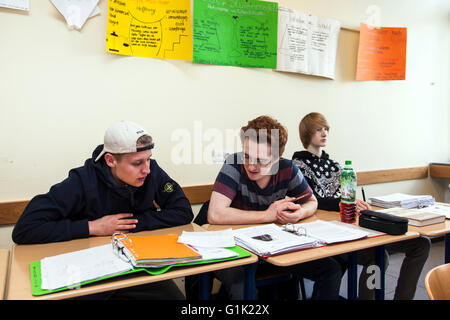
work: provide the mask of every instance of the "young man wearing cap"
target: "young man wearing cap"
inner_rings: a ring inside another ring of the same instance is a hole
[[[92,236],[107,236],[117,232],[134,232],[174,226],[190,223],[193,218],[192,209],[180,186],[161,169],[155,160],[150,159],[154,145],[151,136],[138,124],[128,121],[120,121],[109,128],[104,135],[104,145],[99,145],[94,151],[91,158],[85,161],[84,166],[70,170],[68,177],[63,181],[51,187],[48,193],[35,196],[29,203],[15,226],[12,235],[13,241],[19,244],[44,243],[70,240]],[[159,205],[160,211],[155,207],[154,201]]]
[[[125,233],[162,228],[186,224],[192,222],[193,216],[190,204],[179,185],[160,168],[155,160],[150,159],[154,145],[151,136],[138,124],[128,121],[120,121],[109,128],[104,135],[104,145],[99,145],[83,166],[71,170],[67,179],[51,187],[48,193],[36,196],[30,202],[15,226],[12,235],[14,242],[21,244],[44,243],[69,240],[94,236],[107,236],[119,232]],[[88,296],[87,299],[166,299],[177,300],[184,299],[184,296],[173,281],[170,280]],[[159,205],[160,211],[155,208],[154,201]]]
[[[227,159],[218,175],[214,184],[207,215],[209,224],[219,224],[294,223],[311,216],[315,213],[317,206],[317,201],[302,174],[291,160],[281,158],[287,141],[287,130],[276,120],[267,116],[261,116],[248,122],[247,126],[241,127],[241,138],[243,145],[243,152],[231,155]],[[277,267],[269,264],[258,266],[258,271],[265,268],[275,271],[282,271],[310,279],[314,281],[313,299],[338,299],[341,275],[341,270],[338,262],[331,258],[326,258],[289,267]],[[242,299],[244,271],[242,267],[216,271],[216,276],[224,284],[229,297],[233,299]]]

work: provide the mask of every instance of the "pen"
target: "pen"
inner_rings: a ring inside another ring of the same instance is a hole
[[[366,202],[366,199],[365,194],[363,186],[361,189],[362,191],[363,201]]]

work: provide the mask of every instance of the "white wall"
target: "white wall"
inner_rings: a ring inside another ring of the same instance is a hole
[[[224,133],[228,129],[238,129],[250,119],[262,114],[271,114],[287,127],[290,135],[285,154],[289,159],[294,151],[301,149],[297,130],[299,120],[310,111],[318,111],[326,115],[331,125],[331,134],[327,151],[337,161],[352,159],[356,170],[369,170],[421,166],[433,161],[450,161],[449,64],[449,6],[447,0],[422,1],[400,0],[396,1],[382,0],[279,0],[280,5],[321,16],[338,19],[345,25],[359,28],[359,21],[366,21],[366,9],[373,4],[380,9],[382,26],[408,27],[406,81],[356,82],[355,78],[359,33],[342,30],[339,39],[335,80],[277,72],[270,70],[193,64],[185,61],[116,56],[105,52],[105,41],[107,0],[100,0],[101,15],[87,21],[81,32],[67,29],[64,19],[49,1],[31,1],[31,10],[28,14],[0,8],[0,201],[24,200],[48,191],[51,185],[65,178],[70,168],[81,166],[98,144],[102,143],[104,130],[116,120],[125,119],[137,121],[148,129],[156,142],[154,157],[165,170],[183,186],[213,183],[221,164],[175,164],[171,158],[171,151],[178,142],[170,140],[176,129],[186,129],[194,136],[194,124],[202,124],[202,133],[215,128]],[[366,187],[366,193],[370,196],[398,190],[414,193],[432,193],[442,197],[443,186],[428,179]],[[11,228],[2,228],[0,232],[0,247],[7,245]],[[210,142],[204,141],[194,147],[204,150]]]

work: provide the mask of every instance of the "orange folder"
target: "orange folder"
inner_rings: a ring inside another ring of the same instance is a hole
[[[178,238],[178,234],[168,234],[170,235],[148,236],[119,236],[118,239],[129,251],[133,256],[137,262],[140,261],[176,261],[182,259],[200,259],[201,255],[193,249],[182,243],[177,243]]]

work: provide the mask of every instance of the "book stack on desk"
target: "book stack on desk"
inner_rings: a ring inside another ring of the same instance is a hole
[[[428,209],[428,207],[417,209],[393,208],[381,210],[378,211],[409,219],[408,220],[408,224],[414,226],[425,226],[444,222],[446,217],[445,214],[433,212],[432,209]]]
[[[396,207],[405,208],[413,208],[424,207],[432,205],[436,202],[433,196],[427,195],[411,195],[400,193],[395,193],[389,195],[377,197],[373,197],[369,199],[372,205],[385,208],[392,208]]]

